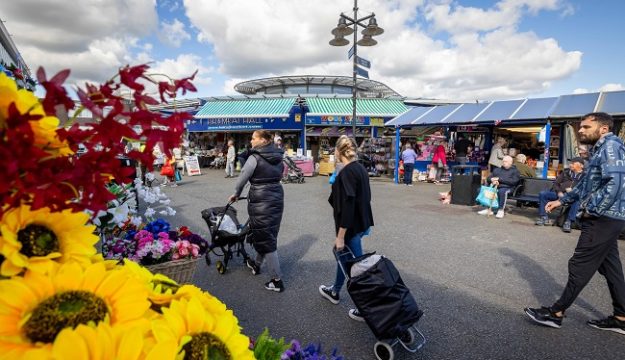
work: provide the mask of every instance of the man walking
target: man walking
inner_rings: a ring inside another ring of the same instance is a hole
[[[468,140],[467,140],[463,134],[458,134],[458,140],[454,143],[454,148],[456,155],[456,160],[459,165],[467,165],[467,156],[469,152],[469,148],[474,145]]]
[[[580,199],[581,232],[575,251],[568,264],[569,270],[569,278],[561,297],[551,307],[533,308],[526,308],[525,313],[533,320],[543,325],[560,328],[565,310],[570,307],[575,299],[597,271],[606,278],[612,301],[614,314],[604,319],[587,321],[588,326],[598,329],[616,332],[625,335],[625,282],[616,239],[625,225],[625,192],[622,188],[625,184],[625,146],[621,140],[611,132],[613,125],[613,118],[605,113],[592,113],[583,116],[579,131],[581,143],[591,145],[589,161],[583,177],[573,190],[565,194],[561,199],[549,202],[545,208],[549,212],[564,204],[570,204]]]

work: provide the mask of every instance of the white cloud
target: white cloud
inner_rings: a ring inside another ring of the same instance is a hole
[[[574,88],[573,94],[583,94],[591,92],[588,89],[584,88],[576,88],[575,90]]]
[[[625,88],[622,84],[618,83],[609,83],[602,85],[599,89],[599,91],[614,91],[625,90]]]
[[[502,0],[490,8],[463,7],[449,0],[437,1],[422,0],[381,2],[371,0],[359,2],[360,16],[368,15],[367,11],[375,11],[378,23],[386,32],[377,38],[379,45],[372,47],[357,47],[361,56],[372,61],[371,78],[383,82],[405,96],[461,99],[466,100],[523,97],[545,91],[553,82],[568,77],[580,68],[582,52],[563,50],[554,38],[542,38],[531,32],[521,32],[516,28],[524,16],[532,16],[542,11],[570,11],[567,4],[560,0]],[[223,0],[184,0],[186,12],[192,23],[199,31],[198,39],[214,46],[216,57],[221,65],[220,71],[230,78],[243,79],[279,75],[321,74],[351,76],[351,64],[347,59],[347,47],[329,47],[330,33],[342,11],[351,16],[350,9],[331,0],[306,1],[296,0],[285,2],[275,0],[259,1]],[[227,81],[225,87],[233,84]]]
[[[132,52],[141,45],[139,39],[153,32],[157,28],[158,20],[153,0],[111,0],[107,1],[91,0],[72,2],[61,0],[22,0],[20,1],[0,1],[0,12],[7,21],[7,25],[24,59],[31,67],[33,71],[41,65],[45,67],[49,75],[62,69],[71,68],[73,73],[68,83],[88,81],[94,82],[105,80],[112,76],[118,67],[134,59]]]
[[[189,33],[185,31],[185,26],[182,22],[177,19],[173,19],[175,20],[171,23],[164,21],[161,24],[161,28],[159,32],[159,39],[164,43],[170,46],[175,47],[180,47],[183,41],[191,39],[191,37]]]

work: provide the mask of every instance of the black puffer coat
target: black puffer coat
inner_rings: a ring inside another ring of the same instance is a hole
[[[256,157],[257,165],[250,180],[250,189],[248,195],[248,211],[250,222],[250,241],[258,253],[269,253],[277,250],[277,239],[284,207],[284,192],[280,182],[283,172],[283,151],[272,144],[250,150],[250,156]]]

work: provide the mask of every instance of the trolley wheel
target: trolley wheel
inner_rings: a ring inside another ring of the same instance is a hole
[[[392,347],[389,343],[382,341],[377,341],[374,345],[374,352],[378,360],[393,360],[394,358],[394,351]]]
[[[205,255],[205,261],[208,267],[209,266],[211,265],[211,261],[208,251]]]
[[[299,181],[300,185],[301,184],[305,183],[305,179],[302,177]]]
[[[226,268],[221,260],[216,262],[216,267],[219,274],[224,274],[226,272]]]

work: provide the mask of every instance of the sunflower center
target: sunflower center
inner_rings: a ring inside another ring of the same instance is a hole
[[[107,306],[104,300],[92,293],[85,291],[68,291],[56,294],[38,304],[27,321],[24,326],[25,335],[33,342],[38,342],[51,343],[62,329],[69,327],[73,328],[80,324],[86,324],[90,322],[97,323],[105,319],[108,312]]]
[[[20,252],[28,257],[35,256],[45,256],[49,254],[60,250],[59,242],[57,236],[51,230],[44,226],[40,225],[31,224],[20,230],[17,235],[18,236],[18,240],[22,245]]]
[[[230,352],[224,343],[214,335],[206,332],[203,332],[192,335],[192,340],[183,346],[183,350],[185,351],[185,355],[184,360],[228,360],[232,358]]]

